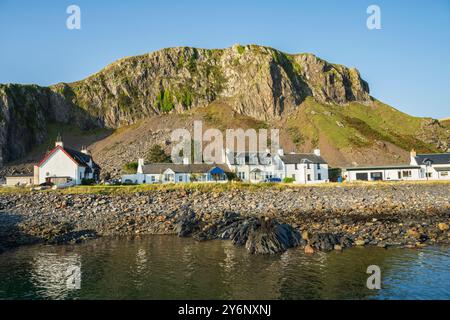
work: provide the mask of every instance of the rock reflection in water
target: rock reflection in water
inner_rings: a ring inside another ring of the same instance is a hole
[[[213,241],[201,242],[169,236],[149,236],[138,238],[103,238],[72,246],[41,246],[25,247],[0,255],[0,298],[51,299],[271,299],[374,299],[399,298],[450,299],[450,294],[446,284],[450,283],[450,253],[448,248],[429,248],[422,250],[367,248],[354,248],[341,252],[319,253],[307,256],[299,249],[289,250],[281,255],[269,256],[250,255],[244,248],[236,248],[228,241]],[[382,291],[366,289],[367,267],[372,264],[380,266],[382,273]],[[67,290],[64,273],[70,266],[80,266],[82,273],[80,290]]]

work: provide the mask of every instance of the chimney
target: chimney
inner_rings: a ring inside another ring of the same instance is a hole
[[[416,159],[417,154],[415,149],[412,149],[410,152],[410,165],[418,165]]]
[[[58,135],[55,142],[55,147],[59,147],[64,148],[64,145],[60,134],[58,134]]]
[[[142,175],[143,171],[143,167],[145,163],[144,159],[143,158],[139,158],[138,160],[138,164],[137,173],[141,173]]]
[[[279,148],[277,152],[279,156],[284,156],[284,150],[280,148],[280,150]]]
[[[35,165],[33,168],[33,184],[35,185],[39,185],[39,166]]]
[[[317,156],[321,156],[321,154],[320,149],[314,149],[313,153]]]

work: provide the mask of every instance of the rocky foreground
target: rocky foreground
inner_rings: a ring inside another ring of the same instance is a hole
[[[320,250],[341,250],[348,247],[368,245],[386,247],[392,246],[419,247],[430,245],[448,245],[450,241],[450,183],[436,184],[369,185],[321,187],[264,188],[253,190],[244,188],[226,189],[222,191],[174,190],[151,191],[128,194],[65,194],[57,191],[47,192],[10,193],[0,194],[0,252],[24,244],[41,243],[62,244],[102,236],[157,234],[177,235],[183,237],[193,237],[200,241],[216,239],[231,240],[236,246],[245,246],[249,252],[266,254],[282,252],[290,247],[302,246],[307,254]]]

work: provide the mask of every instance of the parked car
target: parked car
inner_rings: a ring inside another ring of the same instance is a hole
[[[271,183],[278,183],[282,182],[282,179],[280,178],[268,178],[266,179],[262,182]]]

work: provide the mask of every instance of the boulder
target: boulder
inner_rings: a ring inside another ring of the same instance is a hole
[[[253,254],[275,254],[284,252],[288,249],[299,245],[301,239],[299,232],[293,229],[290,225],[278,223],[276,220],[263,218],[260,221],[259,227],[250,229],[245,246],[248,251]]]

